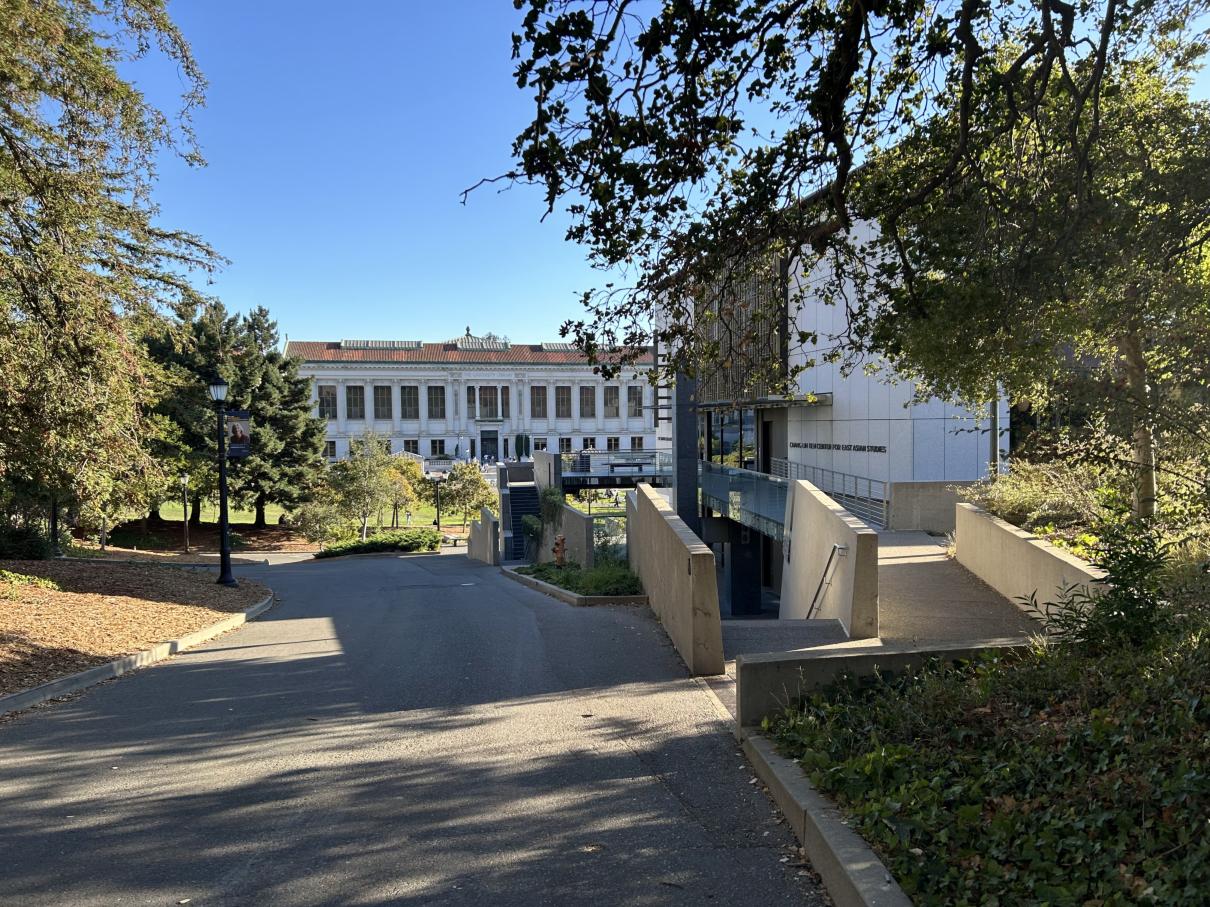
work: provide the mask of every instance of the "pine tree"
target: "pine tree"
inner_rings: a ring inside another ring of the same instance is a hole
[[[249,411],[252,420],[253,442],[250,456],[232,465],[233,491],[236,499],[253,507],[255,511],[255,526],[262,529],[266,524],[265,508],[271,502],[290,510],[306,500],[323,474],[324,423],[311,415],[310,380],[299,375],[297,361],[280,353],[277,326],[265,308],[258,307],[245,316],[241,325],[241,343],[235,363],[237,406]]]

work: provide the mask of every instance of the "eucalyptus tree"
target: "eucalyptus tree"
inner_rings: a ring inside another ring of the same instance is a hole
[[[140,343],[141,321],[193,298],[188,273],[213,269],[217,256],[196,236],[160,225],[152,198],[156,157],[169,151],[194,164],[201,161],[190,127],[190,113],[202,100],[204,81],[186,41],[168,16],[164,0],[5,0],[0,18],[0,386],[5,390],[0,412],[0,481],[27,482],[56,498],[110,498],[114,478],[154,473],[157,467],[142,443],[149,428],[145,410],[152,397]],[[175,63],[183,88],[181,110],[169,114],[151,105],[128,77],[128,66],[155,50]]]

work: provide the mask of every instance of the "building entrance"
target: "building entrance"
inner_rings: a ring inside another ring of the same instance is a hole
[[[484,461],[494,461],[499,459],[499,432],[494,430],[490,431],[485,430],[481,432],[480,439],[481,459]]]

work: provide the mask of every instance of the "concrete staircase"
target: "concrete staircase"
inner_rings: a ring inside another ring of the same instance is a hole
[[[522,528],[523,518],[528,515],[537,517],[540,511],[537,488],[532,484],[511,484],[508,488],[509,510],[511,533],[509,540],[509,550],[504,553],[507,560],[521,560],[525,558],[526,539]]]

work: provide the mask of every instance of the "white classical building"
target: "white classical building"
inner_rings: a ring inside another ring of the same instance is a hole
[[[468,327],[466,334],[445,342],[393,340],[289,341],[285,352],[299,360],[300,373],[310,378],[317,414],[327,420],[327,456],[333,459],[347,456],[350,442],[371,431],[390,441],[392,452],[407,451],[431,460],[462,459],[497,460],[515,457],[517,435],[527,435],[532,450],[573,451],[592,449],[607,451],[650,450],[657,447],[654,390],[645,376],[651,359],[642,360],[617,379],[604,380],[572,345],[564,343],[519,344],[496,338],[472,336]]]

